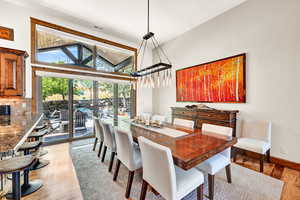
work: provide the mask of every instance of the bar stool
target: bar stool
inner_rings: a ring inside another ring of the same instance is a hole
[[[32,132],[28,137],[29,140],[32,141],[39,141],[43,142],[43,137],[49,133],[48,129],[41,129],[38,131]],[[40,155],[39,155],[40,157],[45,155],[49,152],[46,150],[40,150]]]
[[[28,139],[35,140],[33,141],[38,141],[48,133],[48,130],[46,129],[40,129],[40,130],[33,132],[28,136]]]
[[[8,151],[6,152],[0,152],[0,160],[5,160],[12,157],[13,153],[13,151]],[[1,174],[0,177],[1,181],[0,182],[1,182],[0,185],[0,190],[1,192],[4,188],[4,184],[5,178],[8,178],[3,175],[5,174]]]
[[[30,168],[24,170],[24,182],[21,188],[21,193],[22,197],[30,194],[36,191],[42,187],[43,185],[42,181],[37,179],[38,180],[29,181],[29,174]],[[19,151],[23,151],[25,156],[30,154],[30,151],[34,149],[38,149],[41,145],[42,143],[39,141],[35,141],[33,142],[26,142],[20,146]],[[38,162],[38,160],[40,159],[36,158]],[[34,166],[36,165],[35,163]]]
[[[38,141],[40,141],[42,144],[42,139],[47,133],[48,135],[48,131],[47,129],[43,129],[36,132],[31,133],[28,137],[29,140]],[[40,158],[36,164],[34,166],[32,170],[34,170],[42,168],[46,166],[50,163],[50,161],[43,159]],[[48,152],[45,150],[41,150],[41,147],[38,147],[40,148],[34,150],[38,151],[39,149],[39,157],[46,155]]]
[[[34,130],[37,131],[39,131],[46,128],[47,126],[47,125],[43,123],[44,124],[37,125]]]
[[[20,171],[27,170],[36,162],[36,158],[31,155],[26,155],[28,156],[17,157],[11,158],[7,160],[4,160],[0,161],[0,174],[12,174],[12,193],[8,193],[5,198],[19,200],[21,199],[21,191],[22,191],[20,183]]]

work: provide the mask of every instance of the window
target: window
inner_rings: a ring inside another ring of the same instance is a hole
[[[72,68],[77,69],[90,70],[104,72],[114,74],[128,74],[135,70],[136,49],[131,47],[96,37],[46,22],[32,18],[31,21],[35,37],[32,37],[33,49],[32,63]]]

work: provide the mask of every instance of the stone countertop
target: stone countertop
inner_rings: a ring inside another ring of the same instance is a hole
[[[43,117],[43,114],[39,113],[29,113],[25,115],[11,115],[8,119],[2,116],[1,115],[0,122],[0,152],[5,152],[13,150],[17,150],[20,145],[24,142],[28,136]]]

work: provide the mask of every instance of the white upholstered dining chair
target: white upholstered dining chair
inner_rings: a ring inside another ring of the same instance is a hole
[[[175,118],[174,117],[174,121],[173,124],[176,125],[185,127],[190,128],[194,128],[194,121],[190,120]]]
[[[132,137],[131,132],[125,132],[121,130],[117,129],[116,131],[115,129],[115,134],[117,150],[117,160],[116,167],[114,175],[113,180],[116,181],[121,163],[127,167],[129,171],[128,180],[125,195],[126,198],[129,198],[132,184],[134,176],[134,172],[142,167],[141,153],[140,152],[138,145],[133,142],[133,138]]]
[[[197,200],[203,200],[203,185],[204,179],[203,174],[199,171],[195,169],[191,169],[186,171],[182,169],[175,166],[173,162],[173,158],[170,149],[166,147],[159,144],[153,142],[143,137],[139,137],[138,139],[141,151],[143,164],[143,180],[141,193],[140,200],[145,200],[148,184],[158,192],[161,196],[167,200],[179,200],[181,199],[196,189],[197,189]]]
[[[214,178],[215,174],[221,170],[221,169],[226,168],[226,174],[228,183],[231,183],[231,170],[230,166],[231,160],[230,154],[231,152],[231,148],[228,148],[223,151],[206,160],[197,166],[196,168],[207,173],[208,173],[209,196],[209,199],[212,200],[214,199]],[[216,125],[208,124],[203,123],[205,124],[202,124],[202,134],[208,133],[219,134],[219,135],[232,136],[232,133],[233,129],[229,127],[220,126]]]
[[[113,129],[114,129],[112,125],[109,123],[102,121],[100,121],[100,123],[102,127],[104,138],[104,148],[102,156],[101,162],[104,162],[107,149],[108,147],[111,151],[111,155],[110,162],[109,166],[108,171],[111,172],[114,160],[114,159],[116,152],[116,148],[115,137]]]
[[[97,144],[99,140],[100,144],[98,153],[98,157],[100,157],[101,152],[104,140],[104,137],[102,128],[100,124],[100,121],[97,117],[93,116],[93,120],[95,128],[95,139],[93,149],[94,152]]]
[[[162,115],[154,115],[150,118],[155,121],[165,122],[166,120],[166,116]]]
[[[270,158],[271,138],[271,129],[272,123],[268,121],[249,121],[243,120],[241,123],[241,135],[238,139],[238,143],[234,145],[234,162],[236,162],[236,158],[237,154],[241,151],[248,151],[257,153],[261,155],[260,160],[260,172],[263,172],[264,168],[264,161],[267,156],[267,161],[270,162]]]

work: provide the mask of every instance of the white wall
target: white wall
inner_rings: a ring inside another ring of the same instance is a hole
[[[299,112],[300,94],[300,68],[299,64],[300,52],[300,28],[299,24],[300,14],[299,10],[300,6],[300,0],[248,0],[247,2],[201,25],[169,42],[163,46],[170,58],[174,66],[174,70],[226,57],[246,52],[247,54],[247,67],[246,71],[247,75],[247,103],[243,104],[206,104],[209,106],[220,109],[236,109],[240,110],[239,118],[243,119],[255,119],[270,120],[273,122],[272,139],[272,147],[271,152],[272,156],[278,157],[300,163],[299,149],[300,135],[300,131],[299,127],[300,121]],[[175,80],[172,87],[167,89],[154,89],[153,94],[153,105],[154,112],[164,114],[168,112],[171,106],[185,106],[187,103],[176,103]]]
[[[10,27],[14,29],[15,39],[14,41],[2,40],[0,38],[0,46],[2,47],[13,48],[27,51],[30,55],[30,17],[36,18],[63,26],[94,35],[99,37],[117,42],[134,47],[138,47],[139,44],[133,43],[120,38],[113,37],[113,36],[101,33],[95,30],[89,29],[86,27],[81,26],[73,22],[67,21],[64,19],[53,16],[45,13],[33,8],[31,9],[24,7],[14,5],[2,0],[0,0],[0,26]],[[150,100],[142,104],[138,104],[138,110],[143,111],[152,112],[152,91],[138,90],[138,98],[144,97]],[[32,88],[30,58],[28,58],[26,68],[26,97],[31,98],[32,92]],[[152,56],[151,51],[146,57],[147,62],[152,63]]]

